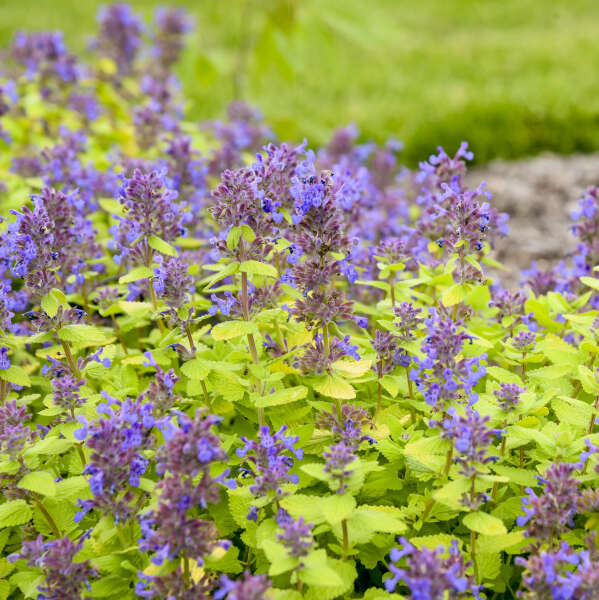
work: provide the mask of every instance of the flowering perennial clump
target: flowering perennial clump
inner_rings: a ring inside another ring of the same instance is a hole
[[[587,189],[572,216],[576,251],[555,267],[530,265],[515,290],[503,278],[493,254],[498,238],[508,235],[507,216],[493,209],[492,190],[465,177],[473,153],[464,142],[453,155],[440,147],[414,170],[401,165],[401,143],[392,138],[380,145],[363,139],[354,124],[338,129],[323,149],[279,140],[258,111],[239,100],[229,106],[223,119],[199,124],[188,119],[186,89],[175,68],[195,25],[183,9],[160,7],[147,25],[130,5],[118,3],[100,9],[97,33],[84,57],[71,53],[59,32],[18,32],[2,56],[0,77],[0,598],[150,598],[174,600],[322,600],[451,599],[598,600],[599,399],[599,190]]]

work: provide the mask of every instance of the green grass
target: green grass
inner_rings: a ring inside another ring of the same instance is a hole
[[[453,150],[462,139],[469,140],[479,162],[496,157],[515,157],[547,150],[566,152],[599,150],[599,42],[599,2],[595,0],[313,0],[179,0],[197,17],[198,33],[193,38],[180,70],[190,102],[190,113],[199,118],[221,116],[225,103],[233,97],[233,72],[243,72],[243,96],[260,107],[280,137],[322,143],[336,126],[357,122],[364,135],[381,141],[392,135],[406,142],[406,160],[411,163],[429,154],[439,143]],[[85,38],[93,33],[97,0],[5,0],[0,6],[0,42],[7,43],[16,29],[62,28],[73,48],[84,49]],[[133,1],[134,6],[148,15],[158,3]]]

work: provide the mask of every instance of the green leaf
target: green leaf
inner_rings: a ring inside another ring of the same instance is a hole
[[[203,380],[207,377],[210,372],[210,367],[208,362],[198,358],[185,362],[181,368],[181,372],[189,378],[195,380]]]
[[[144,266],[137,266],[132,269],[127,274],[120,277],[119,280],[119,284],[125,284],[133,282],[144,279],[148,279],[153,277],[154,273],[152,269],[148,267]]]
[[[599,279],[593,277],[583,276],[584,277],[580,277],[581,282],[591,288],[597,291],[599,291]]]
[[[464,517],[463,522],[466,527],[471,530],[486,535],[502,535],[508,533],[502,520],[497,517],[479,511],[470,513]]]
[[[251,243],[256,239],[256,235],[249,225],[245,224],[243,224],[239,227],[241,227],[241,234],[244,239],[248,242]]]
[[[343,598],[347,597],[348,593],[354,589],[354,582],[357,577],[357,573],[354,562],[349,560],[343,561],[339,559],[334,559],[329,557],[327,560],[328,567],[333,569],[334,571],[341,580],[341,584],[337,586],[329,585],[330,582],[319,582],[310,586],[305,596],[306,600],[331,600],[334,598]]]
[[[490,553],[500,552],[515,545],[522,543],[525,539],[522,531],[496,535],[481,535],[478,539],[476,543],[481,552]]]
[[[313,389],[318,392],[326,396],[337,399],[352,399],[356,397],[356,392],[352,385],[336,375],[324,375],[313,384]]]
[[[168,256],[177,257],[178,253],[176,249],[171,245],[157,236],[153,235],[148,238],[148,243],[150,247],[159,252]]]
[[[21,386],[30,386],[31,382],[29,377],[23,368],[16,365],[11,365],[8,369],[0,370],[0,378],[13,384]]]
[[[107,342],[107,338],[103,331],[99,327],[83,324],[70,324],[72,325],[67,325],[58,330],[58,335],[61,340],[76,343],[84,343],[88,345],[101,345]]]
[[[597,395],[599,392],[599,384],[592,371],[587,367],[583,365],[578,365],[578,377],[582,384],[584,391],[590,394]]]
[[[212,330],[212,335],[215,340],[229,340],[243,335],[252,334],[258,334],[258,327],[254,322],[237,320],[239,321],[228,321],[217,324]]]
[[[501,383],[513,384],[522,385],[522,380],[518,374],[512,372],[497,366],[488,366],[487,369],[488,374]]]
[[[320,505],[320,509],[326,521],[331,524],[336,524],[350,517],[356,506],[355,498],[349,494],[344,494],[342,495],[337,494],[327,497],[321,497],[319,501]]]
[[[32,445],[26,449],[25,454],[28,456],[33,456],[43,454],[53,455],[62,453],[72,448],[74,444],[73,441],[66,439],[54,437],[47,437],[42,440],[38,440]]]
[[[253,275],[259,275],[269,277],[278,278],[278,273],[275,267],[269,264],[260,262],[255,260],[249,260],[241,263],[239,269],[241,271]]]
[[[306,397],[308,390],[305,386],[294,386],[296,387],[286,388],[258,398],[255,403],[257,407],[261,408],[266,407],[282,405],[300,400]]]
[[[290,515],[296,520],[303,516],[306,522],[310,522],[317,525],[323,522],[324,518],[320,506],[320,496],[315,496],[298,494],[295,494],[284,497],[280,502],[281,506],[290,513]]]
[[[53,288],[50,292],[43,297],[41,301],[41,307],[48,316],[52,317],[56,316],[59,306],[67,307],[68,303],[66,297],[62,291],[55,288]]]
[[[73,476],[56,483],[56,494],[55,499],[60,502],[65,500],[69,500],[73,502],[80,498],[85,499],[91,495],[91,491],[89,487],[89,483],[86,477],[80,476]]]
[[[222,279],[228,276],[235,274],[238,270],[239,266],[237,262],[233,262],[224,266],[213,276],[209,280],[206,284],[204,288],[206,291],[210,288],[216,283]],[[214,266],[220,266],[219,264]]]
[[[229,250],[233,251],[238,245],[239,241],[241,237],[241,227],[235,226],[230,229],[226,240],[226,244]]]
[[[56,485],[54,480],[55,478],[52,474],[46,471],[35,471],[27,474],[18,482],[17,487],[24,489],[46,496],[54,497],[56,494]]]
[[[443,305],[449,307],[459,303],[465,298],[466,294],[466,288],[461,284],[455,284],[443,292],[441,298]]]
[[[100,198],[99,201],[99,206],[107,212],[112,214],[116,214],[120,216],[124,216],[123,206],[121,204],[118,200],[111,198]]]
[[[339,575],[328,563],[326,552],[320,548],[307,556],[304,561],[305,566],[299,571],[299,579],[305,584],[313,586],[326,587],[334,587],[343,585],[343,581]]]
[[[8,527],[27,523],[32,517],[32,513],[31,509],[25,501],[26,500],[19,499],[15,500],[9,501],[0,506],[0,528]]]

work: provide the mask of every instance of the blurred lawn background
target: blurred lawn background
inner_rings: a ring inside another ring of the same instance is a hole
[[[196,32],[191,36],[180,70],[193,118],[222,117],[227,102],[237,95],[258,106],[281,139],[300,140],[305,136],[314,144],[325,142],[334,128],[354,121],[365,137],[382,141],[393,136],[405,142],[404,160],[411,164],[427,156],[439,143],[453,151],[463,138],[469,141],[479,163],[497,157],[515,157],[551,150],[564,153],[599,150],[599,0],[311,0],[175,0],[172,4],[187,8],[196,19]],[[96,0],[0,0],[0,44],[8,44],[17,29],[63,29],[68,44],[79,53],[85,50],[87,38],[95,32],[95,12],[103,2]],[[132,0],[131,4],[149,20],[160,2]]]

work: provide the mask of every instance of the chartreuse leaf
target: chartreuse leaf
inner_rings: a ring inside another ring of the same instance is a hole
[[[336,494],[329,496],[320,498],[319,502],[321,511],[326,521],[331,524],[341,523],[339,522],[350,517],[356,506],[355,498],[349,494],[339,495],[341,494]]]
[[[497,517],[491,515],[483,512],[476,511],[465,516],[463,520],[464,525],[469,529],[478,533],[491,536],[492,535],[502,535],[508,533],[502,520]]]
[[[591,370],[587,367],[583,365],[578,365],[578,378],[581,382],[584,391],[590,394],[597,395],[599,392],[599,384],[596,378]]]
[[[31,382],[29,377],[23,368],[22,368],[17,365],[11,365],[8,369],[0,370],[0,378],[11,383],[15,385],[24,386],[30,386]]]
[[[40,304],[45,313],[50,317],[54,317],[57,313],[60,306],[67,307],[68,303],[65,295],[61,290],[54,288],[51,291],[43,297]]]
[[[144,279],[150,278],[154,276],[154,272],[151,268],[144,266],[137,266],[130,270],[127,274],[120,277],[118,282],[121,284],[125,284],[133,282]]]
[[[455,284],[443,292],[441,298],[443,305],[448,307],[460,303],[465,297],[468,290],[464,285],[460,284]]]
[[[335,598],[345,597],[346,594],[354,589],[354,582],[357,576],[357,573],[354,562],[349,560],[344,561],[329,557],[327,562],[329,567],[333,569],[337,575],[341,580],[341,584],[337,586],[329,585],[329,582],[321,582],[310,586],[305,596],[306,600],[331,600]]]
[[[593,277],[583,276],[584,277],[580,277],[581,282],[587,286],[597,291],[599,291],[599,279]]]
[[[229,340],[243,335],[252,334],[258,334],[258,328],[256,324],[250,321],[243,321],[228,321],[217,324],[212,330],[212,335],[215,340]]]
[[[237,226],[233,226],[229,231],[227,235],[226,244],[228,249],[232,251],[238,246],[239,241],[241,237],[241,227]]]
[[[201,359],[198,358],[188,361],[181,366],[181,372],[189,378],[195,380],[203,380],[207,377],[211,370],[209,364],[205,361]]]
[[[107,337],[101,329],[95,326],[83,324],[70,324],[72,325],[67,325],[58,330],[58,335],[61,340],[76,343],[84,343],[88,345],[100,345],[106,343]]]
[[[25,500],[17,499],[0,504],[0,528],[9,527],[26,523],[31,519],[32,515],[31,509]]]
[[[313,384],[313,389],[325,396],[336,399],[352,399],[356,397],[356,392],[352,385],[340,377],[333,375],[324,375]]]
[[[46,471],[34,471],[29,473],[28,473],[18,482],[17,487],[31,491],[46,496],[50,496],[52,497],[56,495],[56,490],[55,477],[50,473]]]
[[[303,560],[304,565],[299,572],[299,579],[306,585],[322,587],[343,587],[343,580],[330,562],[324,549],[319,549],[307,555]]]
[[[263,541],[261,548],[265,553],[267,558],[271,564],[269,570],[269,575],[273,577],[291,570],[297,567],[299,563],[298,559],[288,555],[287,549],[280,543],[271,539]]]
[[[265,395],[258,398],[255,403],[257,407],[265,407],[276,406],[291,403],[306,397],[308,390],[305,386],[294,386],[296,387],[287,388],[273,392],[275,393]]]
[[[249,260],[241,263],[239,267],[239,271],[243,273],[247,273],[251,275],[257,275],[278,278],[278,273],[275,267],[269,264],[260,262],[255,260]]]
[[[280,502],[281,506],[290,513],[295,520],[302,516],[306,521],[317,525],[323,522],[325,518],[321,510],[320,503],[320,496],[315,496],[298,494],[295,494],[284,497]]]
[[[148,243],[150,247],[159,252],[168,256],[177,257],[178,253],[176,249],[171,245],[157,236],[153,235],[148,238]]]

